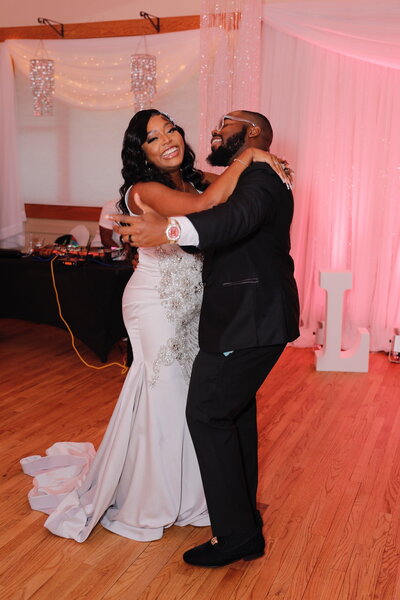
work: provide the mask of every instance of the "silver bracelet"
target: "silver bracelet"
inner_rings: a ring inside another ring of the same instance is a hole
[[[236,159],[233,159],[233,162],[237,161],[239,162],[247,168],[249,165],[248,166],[245,162],[238,158],[234,158]]]

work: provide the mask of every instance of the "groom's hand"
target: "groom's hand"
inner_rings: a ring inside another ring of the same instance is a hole
[[[118,223],[126,223],[126,226],[115,225],[113,228],[115,232],[122,236],[122,240],[134,246],[141,247],[148,247],[157,246],[168,242],[165,232],[168,225],[168,219],[162,216],[146,204],[142,202],[138,194],[134,194],[134,199],[137,206],[142,209],[143,214],[138,216],[120,215],[108,215],[108,218]]]

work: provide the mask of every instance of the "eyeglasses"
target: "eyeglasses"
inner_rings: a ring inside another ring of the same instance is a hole
[[[219,131],[224,127],[225,123],[224,124],[225,119],[240,122],[246,123],[255,127],[256,125],[255,123],[248,120],[230,115],[224,115],[220,120],[218,124],[214,129]]]

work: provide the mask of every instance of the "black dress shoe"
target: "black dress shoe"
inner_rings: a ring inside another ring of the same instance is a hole
[[[186,563],[193,565],[205,567],[218,567],[227,565],[239,560],[252,560],[260,557],[264,555],[265,541],[260,529],[257,532],[246,539],[243,542],[232,547],[225,543],[219,543],[215,537],[203,544],[195,547],[185,552],[183,558]]]

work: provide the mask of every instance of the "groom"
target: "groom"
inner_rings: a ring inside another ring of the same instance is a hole
[[[263,555],[265,543],[262,532],[262,519],[256,508],[256,498],[258,475],[256,405],[256,392],[277,361],[287,343],[298,336],[299,307],[297,289],[293,274],[294,267],[290,252],[289,231],[293,213],[293,196],[270,166],[264,163],[254,162],[242,173],[235,190],[227,202],[210,210],[168,220],[142,204],[145,213],[140,217],[124,217],[132,225],[121,229],[124,239],[131,233],[137,246],[155,246],[169,241],[198,247],[205,252],[203,270],[204,294],[199,327],[199,352],[194,362],[187,402],[187,419],[199,462],[214,538],[184,553],[186,563],[206,567],[224,566],[240,559],[249,560]],[[212,135],[212,151],[207,160],[214,166],[226,166],[246,147],[268,149],[272,140],[272,127],[264,115],[248,111],[234,111],[224,116]]]

